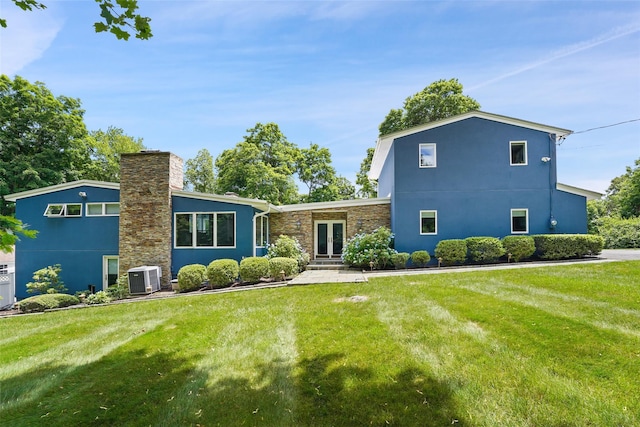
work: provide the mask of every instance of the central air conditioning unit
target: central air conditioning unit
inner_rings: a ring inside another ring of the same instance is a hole
[[[129,293],[133,295],[138,294],[149,294],[160,290],[162,273],[160,266],[141,266],[134,268],[128,270]]]

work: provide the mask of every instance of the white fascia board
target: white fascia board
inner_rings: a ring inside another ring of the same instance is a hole
[[[121,184],[117,183],[89,180],[77,180],[79,181],[74,181],[36,189],[16,193],[5,196],[5,200],[15,202],[20,199],[66,190],[85,186],[109,189],[119,190]]]
[[[309,210],[318,210],[342,208],[373,205],[384,204],[390,204],[390,198],[367,198],[365,199],[356,199],[325,202],[320,202],[297,204],[285,205],[276,207],[277,212],[291,212]]]
[[[394,140],[417,133],[443,126],[471,118],[480,118],[505,124],[517,126],[544,132],[556,135],[557,138],[569,135],[573,132],[570,130],[514,118],[481,111],[470,111],[470,112],[417,126],[400,131],[388,134],[378,138],[369,174],[370,179],[378,179]]]
[[[597,192],[581,188],[560,183],[557,183],[556,188],[557,190],[577,195],[586,197],[587,200],[598,200],[602,198],[604,194]]]
[[[247,205],[263,211],[266,211],[270,209],[275,210],[276,208],[268,202],[260,199],[252,199],[235,196],[221,195],[207,193],[203,193],[180,190],[173,190],[172,193],[173,196],[189,198],[193,199],[213,201],[234,204]]]

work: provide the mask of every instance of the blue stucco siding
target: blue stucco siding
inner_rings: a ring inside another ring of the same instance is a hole
[[[555,232],[566,234],[583,234],[587,233],[587,216],[586,197],[562,191],[556,190],[553,197],[553,215],[558,222]]]
[[[182,266],[194,263],[208,265],[212,260],[227,258],[241,261],[243,257],[253,256],[253,242],[254,238],[253,217],[257,211],[251,206],[185,197],[173,196],[172,200],[174,217],[172,242],[174,243],[172,251],[172,263],[171,272],[174,277]],[[175,247],[175,213],[190,213],[235,212],[235,223],[236,231],[235,240],[236,246],[232,248],[187,248]]]
[[[16,244],[16,296],[19,300],[31,295],[26,292],[26,283],[31,281],[33,272],[50,265],[60,264],[62,269],[61,277],[70,294],[87,289],[89,284],[95,285],[98,290],[102,289],[103,256],[118,256],[118,216],[86,216],[86,203],[119,202],[119,190],[85,186],[19,199],[16,204],[16,217],[39,232],[36,239],[23,238]],[[82,217],[50,217],[44,216],[47,204],[82,203]],[[86,193],[86,198],[79,197],[80,192]]]

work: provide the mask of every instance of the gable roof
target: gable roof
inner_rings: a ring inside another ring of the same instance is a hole
[[[556,190],[562,191],[573,194],[586,197],[587,200],[598,200],[602,198],[604,194],[597,192],[577,187],[565,184],[560,183],[558,182],[556,186]]]
[[[565,136],[573,132],[570,130],[556,127],[523,120],[515,118],[474,110],[466,113],[435,121],[396,132],[385,135],[378,138],[369,173],[369,179],[378,179],[393,142],[396,139],[435,128],[472,118],[479,118],[540,131],[561,136]]]
[[[86,186],[119,190],[120,186],[118,183],[88,180],[79,180],[36,189],[10,194],[5,196],[5,200],[12,202],[15,202],[19,199],[42,195],[58,191],[61,191]]]
[[[203,193],[181,190],[173,190],[171,195],[175,196],[195,199],[237,204],[251,206],[262,211],[275,210],[275,207],[265,200],[245,198],[234,195],[222,195],[207,193]]]

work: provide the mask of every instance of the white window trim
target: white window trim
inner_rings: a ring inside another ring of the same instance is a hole
[[[419,146],[419,151],[418,155],[419,165],[420,168],[436,168],[437,166],[437,158],[436,143],[420,143]],[[421,159],[422,146],[432,146],[433,148],[433,152],[434,164],[432,165],[423,165]]]
[[[119,202],[87,202],[89,203],[85,203],[85,214],[87,217],[108,216],[119,216],[119,212],[118,214],[110,214],[106,213],[106,206],[114,204],[115,205],[119,205]],[[99,214],[91,214],[89,211],[89,205],[101,205],[101,213]]]
[[[237,246],[237,213],[234,211],[217,211],[213,212],[174,212],[174,249],[235,249]],[[234,246],[217,246],[217,214],[233,214],[234,222],[234,227],[233,232],[234,242]],[[198,246],[196,236],[197,230],[196,221],[197,215],[201,215],[204,214],[210,214],[214,215],[213,222],[213,246]],[[177,246],[177,215],[192,215],[193,223],[194,226],[192,231],[191,246]]]
[[[45,210],[43,215],[47,217],[51,217],[58,218],[56,217],[75,218],[82,217],[82,213],[83,211],[82,207],[82,203],[50,203]],[[67,206],[80,206],[80,211],[78,215],[67,215]],[[49,209],[55,206],[60,206],[62,207],[59,213],[55,214],[49,213]]]
[[[419,227],[420,235],[437,235],[438,233],[438,217],[437,210],[421,210],[419,216]],[[435,229],[435,231],[430,233],[423,233],[422,230],[422,221],[423,217],[422,214],[424,213],[434,213]]]
[[[265,248],[269,246],[269,237],[268,233],[269,229],[269,217],[264,215],[256,217],[256,227],[258,227],[258,220],[261,224],[261,237],[260,242],[264,241],[266,243],[263,245],[259,245],[257,241],[255,243],[255,248]],[[254,234],[257,234],[257,229],[256,231]],[[258,236],[254,236],[254,238],[256,237]]]
[[[528,145],[526,140],[521,140],[519,141],[510,141],[509,144],[509,154],[510,166],[527,166],[528,164]],[[516,144],[523,144],[524,146],[524,162],[522,163],[513,163],[512,152],[512,146]]]
[[[528,208],[513,208],[510,212],[510,222],[511,234],[528,234],[529,232],[529,213]],[[526,226],[526,230],[524,231],[514,231],[513,226],[513,220],[514,216],[513,215],[515,211],[525,211]]]

